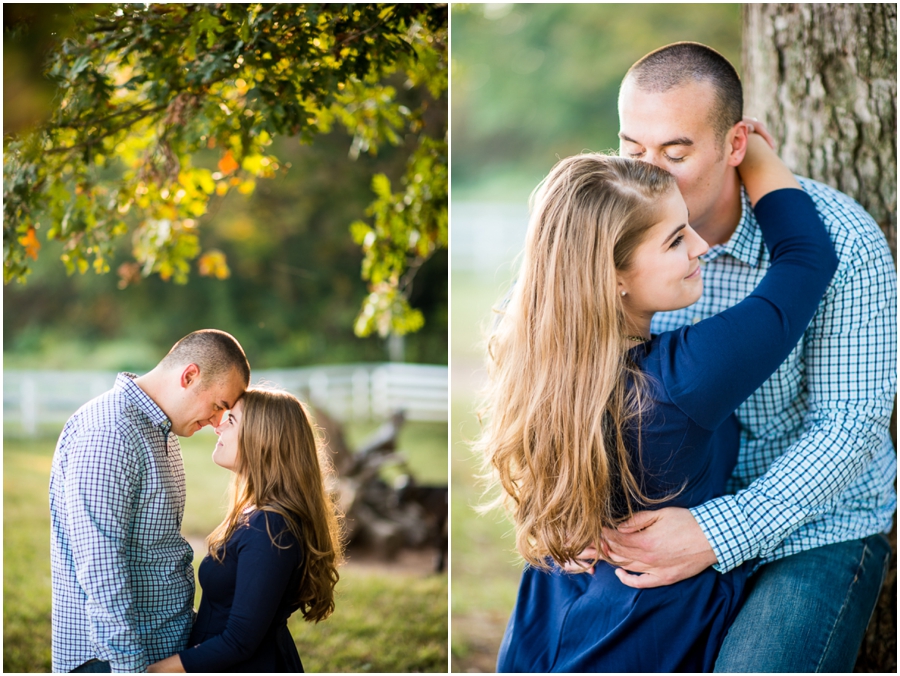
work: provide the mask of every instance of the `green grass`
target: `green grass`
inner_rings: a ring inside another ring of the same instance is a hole
[[[357,571],[350,567],[342,569],[336,613],[326,621],[314,626],[293,617],[290,625],[307,671],[447,671],[447,612],[448,582],[446,575],[424,578]],[[47,438],[36,440],[4,439],[4,601],[3,672],[50,672],[51,600],[49,547],[50,527],[48,500],[49,477],[55,441]],[[230,473],[213,464],[210,458],[215,442],[214,433],[205,430],[181,442],[187,483],[187,496],[183,532],[192,539],[203,539],[222,519]],[[411,467],[423,481],[447,480],[447,424],[411,423],[406,424],[400,438],[400,450],[409,457]],[[368,430],[352,427],[347,430],[348,438],[364,437]]]
[[[451,505],[452,590],[451,611],[452,624],[451,665],[453,672],[494,671],[496,653],[515,600],[522,564],[515,551],[511,524],[498,512],[480,515],[475,510],[475,506],[484,502],[481,486],[475,483],[479,465],[468,444],[480,432],[475,412],[476,392],[472,391],[472,372],[480,368],[483,358],[480,345],[481,328],[490,317],[491,308],[505,287],[501,279],[454,272],[452,278],[452,347],[453,375],[451,410]]]
[[[48,489],[53,445],[46,443],[5,443],[3,451],[4,477],[4,653],[3,668],[4,672],[51,671],[50,651],[51,629],[50,623],[51,591],[49,552],[50,529]]]
[[[481,487],[476,484],[475,476],[478,471],[478,462],[472,455],[466,441],[473,438],[478,431],[477,420],[472,412],[473,400],[454,398],[451,408],[452,452],[451,494],[452,590],[451,612],[452,624],[451,658],[453,672],[493,671],[497,651],[508,618],[514,605],[522,564],[515,553],[511,524],[497,512],[479,515],[474,507],[483,502]]]
[[[306,623],[297,613],[290,619],[289,626],[305,669],[312,672],[326,672],[330,671],[387,673],[417,671],[426,672],[447,672],[447,577],[405,578],[363,573],[348,568],[342,575],[338,588],[337,610],[333,616],[318,624]]]

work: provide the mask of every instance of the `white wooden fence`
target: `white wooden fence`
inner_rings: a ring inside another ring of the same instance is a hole
[[[394,363],[353,364],[294,369],[252,371],[251,385],[267,384],[288,390],[303,400],[323,408],[338,421],[381,421],[397,410],[404,410],[409,420],[448,421],[448,370],[446,366]],[[117,375],[113,372],[53,371],[27,371],[3,370],[3,409],[4,435],[36,436],[39,432],[54,428],[58,432],[70,415],[86,402],[111,388]]]

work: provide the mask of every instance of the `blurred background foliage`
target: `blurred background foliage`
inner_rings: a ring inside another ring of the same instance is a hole
[[[4,366],[13,367],[147,370],[180,337],[197,328],[214,327],[231,332],[241,341],[255,369],[387,359],[388,335],[423,329],[392,344],[391,357],[416,362],[447,363],[446,83],[446,6],[314,5],[275,9],[274,5],[201,5],[187,12],[171,6],[115,5],[58,5],[51,8],[4,6],[4,145],[8,157],[18,154],[18,165],[5,163],[5,193],[19,189],[4,205],[5,278],[28,280],[4,285]],[[301,12],[309,11],[318,36],[358,43],[351,54],[330,44],[321,50],[335,58],[330,70],[308,87],[302,67],[275,79],[264,53],[252,64],[250,46],[259,54],[281,22],[279,49],[307,49],[290,43],[303,26]],[[140,61],[148,77],[118,92],[95,91],[83,110],[66,118],[82,87],[111,76],[110,65],[98,63],[97,25],[110,34],[124,20],[166,38],[156,53],[128,30],[119,34],[135,74]],[[94,144],[88,128],[68,129],[106,100],[106,107],[142,105],[154,96],[163,98],[158,130],[139,129],[149,150],[144,155],[101,124]],[[200,71],[224,53],[248,57],[216,95],[203,100],[216,85]],[[46,149],[87,142],[87,150],[56,166]],[[294,114],[293,105],[311,116],[295,123],[262,113]],[[166,84],[167,68],[188,72],[187,82]],[[382,228],[384,205],[403,215]],[[60,257],[71,270],[112,270],[114,274],[67,274]],[[144,158],[140,168],[119,160],[119,152]],[[398,44],[418,24],[415,49]],[[175,205],[176,186],[196,188]],[[166,220],[160,210],[173,209],[170,228],[157,227]],[[35,134],[43,139],[44,152],[28,144]],[[193,117],[176,103],[179,96],[194,109]],[[142,206],[139,197],[148,188],[153,200]],[[220,105],[226,101],[243,115],[232,115]],[[365,27],[381,34],[370,43]],[[64,43],[65,58],[53,57]],[[176,286],[159,277],[187,282]]]
[[[527,195],[557,159],[586,150],[604,151],[618,147],[617,94],[622,75],[637,59],[656,48],[675,41],[694,40],[712,46],[741,69],[740,4],[503,4],[452,4],[453,42],[451,69],[452,76],[453,156],[452,175],[454,199],[518,199]]]
[[[451,663],[453,672],[494,672],[497,652],[514,602],[523,563],[514,550],[512,527],[499,512],[478,517],[473,506],[485,502],[474,478],[479,466],[468,444],[478,435],[477,398],[484,376],[484,331],[491,323],[493,305],[504,295],[514,274],[514,259],[524,246],[528,195],[558,159],[586,150],[605,151],[618,148],[617,94],[620,81],[629,67],[644,54],[673,41],[694,40],[713,46],[740,69],[741,55],[741,13],[739,5],[629,4],[453,4],[451,69],[452,101],[452,233],[451,498],[452,528]]]

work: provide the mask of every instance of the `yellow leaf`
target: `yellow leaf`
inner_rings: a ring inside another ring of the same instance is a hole
[[[219,279],[224,279],[230,276],[230,270],[227,265],[226,257],[224,253],[218,250],[211,250],[201,256],[198,262],[199,266],[199,271],[202,276],[213,276]]]

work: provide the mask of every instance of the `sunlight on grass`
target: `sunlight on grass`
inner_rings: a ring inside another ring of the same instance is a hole
[[[469,443],[480,432],[475,412],[477,374],[482,365],[481,329],[490,318],[492,305],[496,302],[505,285],[499,278],[454,272],[452,276],[452,335],[453,357],[451,416],[451,477],[452,597],[451,606],[452,628],[451,658],[453,672],[493,671],[498,647],[515,600],[522,564],[515,551],[511,525],[500,512],[477,515],[475,506],[484,503],[483,487],[476,483],[476,475],[479,471],[479,460],[473,456]]]
[[[290,623],[305,667],[310,671],[447,671],[447,576],[420,578],[404,575],[362,573],[344,567],[337,610],[331,619],[312,627],[296,616]],[[36,440],[4,439],[4,603],[3,672],[47,672],[51,670],[50,649],[51,634],[50,529],[48,486],[55,439],[47,438]],[[187,485],[187,497],[183,531],[189,538],[202,540],[222,519],[230,473],[210,461],[216,435],[205,429],[193,437],[181,440]],[[446,481],[447,424],[408,423],[401,437],[401,451],[409,452],[410,464],[428,480]],[[365,435],[366,430],[349,429],[348,434]]]
[[[318,624],[305,623],[297,613],[288,624],[306,670],[320,672],[398,672],[402,671],[447,672],[447,576],[411,577],[392,577],[343,569],[334,614],[327,620]],[[422,599],[431,599],[430,603],[423,603]]]

